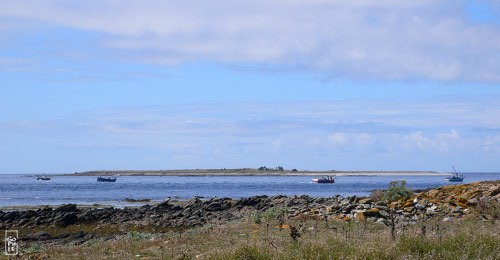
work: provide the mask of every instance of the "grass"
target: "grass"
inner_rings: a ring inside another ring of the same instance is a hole
[[[500,228],[498,224],[490,221],[468,221],[428,222],[397,229],[396,240],[392,240],[390,227],[372,223],[362,223],[329,222],[313,220],[286,220],[283,228],[279,228],[280,220],[270,218],[277,214],[264,213],[259,225],[250,218],[224,224],[214,223],[202,227],[179,231],[136,229],[123,232],[122,228],[115,230],[115,235],[110,239],[94,238],[80,245],[67,245],[44,243],[21,244],[22,258],[27,259],[49,258],[56,259],[211,259],[500,259]],[[301,235],[294,240],[291,236],[291,226]],[[422,225],[426,226],[426,232],[422,233]],[[109,235],[112,228],[108,228],[105,233]]]

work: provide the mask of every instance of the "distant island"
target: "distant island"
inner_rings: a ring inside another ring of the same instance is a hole
[[[301,170],[293,169],[289,170],[279,166],[275,168],[263,167],[256,168],[242,168],[228,169],[224,168],[220,169],[189,169],[167,170],[99,170],[79,172],[75,172],[72,176],[109,176],[113,175],[130,176],[288,176],[311,175],[325,175],[348,176],[364,176],[397,175],[425,175],[429,176],[434,175],[446,175],[449,173],[443,173],[432,171],[357,171],[335,170],[324,171],[308,170]]]

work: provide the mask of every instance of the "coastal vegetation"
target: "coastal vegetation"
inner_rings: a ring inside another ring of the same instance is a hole
[[[347,197],[313,198],[305,196],[286,197],[282,196],[258,196],[236,200],[224,198],[203,201],[196,198],[189,201],[169,201],[153,206],[145,206],[134,209],[82,209],[70,204],[54,209],[41,209],[37,211],[0,212],[2,228],[12,227],[19,229],[21,258],[32,259],[54,258],[59,259],[83,258],[94,259],[112,258],[119,259],[342,259],[500,259],[500,226],[498,222],[500,218],[500,181],[445,186],[408,195],[404,183],[396,181],[381,193],[384,199],[376,200],[372,197]]]
[[[388,202],[393,201],[395,201],[399,199],[406,199],[410,197],[413,193],[411,190],[406,187],[406,181],[404,180],[393,180],[395,181],[390,181],[388,188],[383,194],[382,198],[383,200]]]
[[[288,220],[280,227],[279,220],[263,218],[256,224],[252,217],[224,224],[215,223],[202,227],[178,231],[131,230],[123,234],[114,234],[90,239],[81,244],[70,243],[66,244],[34,243],[24,246],[22,252],[24,258],[41,259],[47,257],[59,259],[68,259],[76,257],[88,259],[102,259],[106,258],[127,259],[142,257],[149,259],[499,259],[500,255],[500,229],[498,224],[486,221],[462,221],[456,220],[445,222],[439,220],[398,228],[396,240],[392,240],[390,228],[378,224],[362,222],[337,222],[331,223],[312,220]]]

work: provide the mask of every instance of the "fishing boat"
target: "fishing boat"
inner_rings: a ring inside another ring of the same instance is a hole
[[[42,176],[38,176],[37,179],[38,180],[51,180],[51,177],[46,175],[40,175]]]
[[[313,178],[312,181],[314,183],[335,183],[335,178],[333,176],[329,175],[328,176],[324,176],[320,178]]]
[[[116,182],[117,178],[114,176],[106,177],[98,176],[97,179],[98,182]]]
[[[463,174],[459,174],[453,166],[452,167],[453,171],[454,171],[453,175],[446,177],[445,180],[449,182],[462,182],[464,178],[464,176]]]

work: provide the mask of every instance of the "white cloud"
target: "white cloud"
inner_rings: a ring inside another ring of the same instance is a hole
[[[417,149],[431,152],[441,152],[445,153],[449,152],[449,147],[456,147],[460,146],[460,143],[464,141],[455,129],[449,132],[444,132],[438,133],[433,136],[426,136],[420,131],[407,135],[403,135],[400,143],[401,147],[407,150]]]
[[[334,133],[328,136],[328,140],[334,144],[344,144],[348,141],[348,137],[343,133]]]
[[[441,102],[441,107],[430,101],[421,101],[413,103],[349,102],[249,103],[243,104],[223,103],[180,104],[165,106],[89,111],[49,121],[0,123],[0,140],[8,153],[7,157],[0,159],[1,165],[10,165],[8,158],[23,158],[27,150],[54,158],[61,158],[70,155],[75,158],[88,158],[82,166],[97,165],[106,157],[115,158],[115,162],[109,162],[108,168],[132,165],[136,168],[231,167],[282,165],[286,167],[317,169],[432,169],[445,160],[449,161],[475,157],[489,169],[496,167],[496,159],[500,154],[499,122],[493,123],[488,118],[497,114],[500,102],[471,99],[467,102],[461,101]],[[490,109],[471,121],[478,109],[485,106]],[[408,126],[408,118],[421,117],[418,123]],[[437,114],[447,115],[442,117],[426,111],[430,107],[434,107]],[[461,104],[468,109],[458,109],[454,104]],[[35,165],[38,158],[30,157]],[[467,118],[465,124],[459,118]]]
[[[422,79],[444,81],[500,82],[500,25],[493,23],[472,23],[466,19],[466,0],[449,0],[401,1],[390,0],[376,1],[305,0],[283,1],[116,1],[112,0],[79,2],[51,0],[43,1],[29,0],[4,2],[0,11],[0,17],[47,22],[55,26],[63,26],[103,34],[101,43],[107,48],[122,50],[117,55],[146,62],[174,64],[179,62],[196,61],[210,61],[228,63],[250,63],[288,67],[319,71],[328,77],[364,78],[381,80],[406,79]]]

